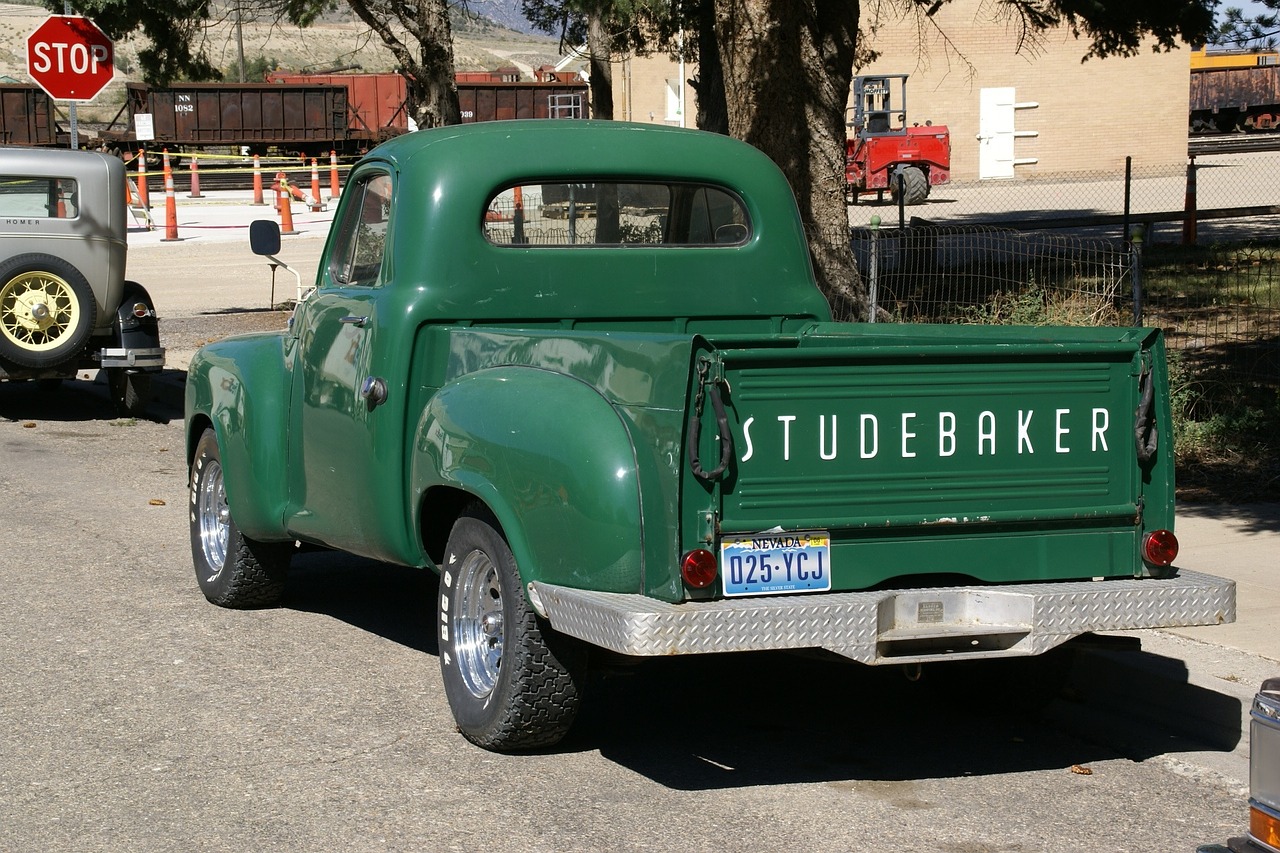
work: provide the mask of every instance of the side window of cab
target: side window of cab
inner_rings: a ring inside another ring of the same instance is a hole
[[[339,286],[372,287],[380,281],[391,210],[391,177],[385,173],[365,173],[347,191],[350,195],[337,231],[337,237],[329,268],[330,279]]]

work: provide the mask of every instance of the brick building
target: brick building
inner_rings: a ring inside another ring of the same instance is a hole
[[[871,38],[882,57],[858,73],[908,73],[907,105],[911,122],[946,124],[952,133],[952,180],[1023,179],[1077,172],[1122,169],[1127,154],[1143,172],[1182,170],[1186,160],[1189,78],[1187,49],[1158,54],[1146,48],[1136,57],[1081,60],[1089,45],[1063,28],[1046,32],[1018,53],[1016,23],[1000,17],[995,5],[977,0],[956,0],[941,7],[933,22],[920,29],[913,18],[883,20]],[[681,76],[679,66],[663,56],[625,58],[614,64],[615,117],[637,121],[695,125],[696,106],[691,88],[677,84],[697,71],[689,66]],[[684,107],[681,111],[680,89],[684,90]]]

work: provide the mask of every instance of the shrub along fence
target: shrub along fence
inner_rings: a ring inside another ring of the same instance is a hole
[[[1140,239],[1128,244],[1112,238],[975,226],[909,226],[905,228],[854,228],[852,243],[876,322],[1152,325],[1164,328],[1169,347],[1191,361],[1228,370],[1240,380],[1280,386],[1280,248],[1146,246]]]

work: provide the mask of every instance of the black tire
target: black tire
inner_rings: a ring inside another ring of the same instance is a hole
[[[915,205],[923,203],[928,197],[930,187],[927,177],[923,171],[916,167],[906,167],[901,169],[903,204],[908,205]],[[899,190],[899,180],[895,174],[890,181],[891,191],[896,195]]]
[[[442,569],[438,610],[441,668],[446,695],[460,732],[473,743],[485,749],[504,752],[550,746],[563,739],[577,714],[586,672],[586,650],[577,640],[554,632],[537,617],[525,598],[518,567],[498,523],[487,509],[477,503],[453,524]]]
[[[97,306],[89,282],[72,264],[51,255],[31,253],[16,256],[0,265],[0,355],[19,366],[38,368],[51,367],[74,359],[85,346],[97,320]]]
[[[214,430],[206,429],[199,441],[190,467],[190,538],[194,566],[200,589],[210,602],[227,608],[246,609],[274,606],[283,597],[288,566],[294,549],[292,543],[261,543],[242,535],[227,508],[220,452]]]
[[[112,400],[118,412],[125,417],[142,417],[152,397],[151,388],[151,378],[149,374],[124,368],[107,368],[108,384]]]

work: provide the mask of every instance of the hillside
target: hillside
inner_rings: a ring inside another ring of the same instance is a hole
[[[327,15],[321,22],[307,29],[277,25],[264,21],[243,21],[241,28],[247,66],[258,60],[289,70],[318,70],[353,65],[366,72],[394,71],[394,58],[364,24],[345,10]],[[527,77],[531,68],[559,61],[556,39],[513,31],[486,19],[456,20],[455,25],[455,59],[458,71],[489,70],[506,65],[517,65]],[[49,12],[41,6],[0,2],[0,82],[28,83],[25,38]],[[115,45],[117,72],[116,79],[94,103],[79,107],[89,121],[98,115],[109,120],[123,101],[123,82],[140,80],[136,61],[141,39],[131,39]],[[237,54],[235,26],[229,17],[212,22],[205,32],[205,48],[215,65],[223,68],[227,80],[236,80]],[[510,13],[510,1],[493,0],[494,12]],[[483,2],[472,7],[484,13],[489,7]]]

